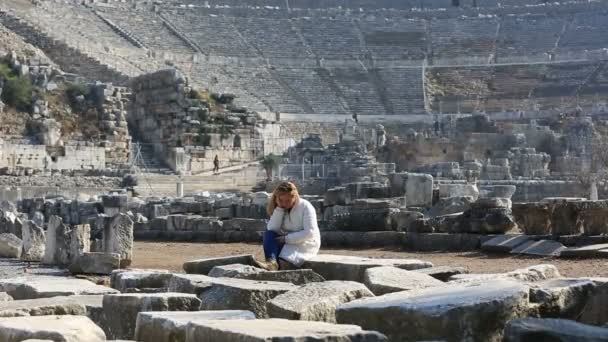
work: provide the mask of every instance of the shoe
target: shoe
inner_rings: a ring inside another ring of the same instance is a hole
[[[279,270],[293,270],[297,269],[294,265],[287,261],[281,259],[280,258],[278,263],[279,265]]]
[[[261,261],[257,260],[254,259],[254,266],[261,268],[268,271],[276,271],[279,269],[279,265],[277,261],[273,259],[269,259],[265,261]]]

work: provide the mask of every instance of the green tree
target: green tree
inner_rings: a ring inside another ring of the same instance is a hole
[[[264,169],[266,171],[267,179],[268,181],[272,180],[272,173],[273,169],[281,163],[281,157],[275,155],[271,153],[263,158],[261,161],[261,165]]]

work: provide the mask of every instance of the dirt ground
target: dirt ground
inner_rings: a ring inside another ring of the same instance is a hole
[[[321,253],[384,258],[415,258],[433,262],[434,266],[460,266],[467,267],[471,273],[492,273],[507,272],[512,270],[537,264],[548,263],[556,265],[563,276],[572,277],[608,277],[608,259],[596,259],[570,260],[551,258],[539,258],[490,255],[478,252],[434,253],[410,252],[394,249],[374,249],[356,250],[334,249],[322,249]],[[142,268],[165,269],[173,271],[182,271],[182,264],[187,261],[199,258],[223,256],[242,254],[252,254],[262,258],[261,246],[255,244],[233,243],[193,243],[171,242],[152,242],[136,241],[134,249],[134,260],[131,268]]]

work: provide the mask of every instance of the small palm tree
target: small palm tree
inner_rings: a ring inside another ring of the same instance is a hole
[[[279,165],[281,161],[281,157],[275,155],[271,153],[263,158],[261,161],[261,166],[265,169],[267,178],[268,181],[272,180],[272,175],[273,169]]]

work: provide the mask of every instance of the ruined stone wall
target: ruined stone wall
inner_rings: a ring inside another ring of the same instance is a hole
[[[104,147],[93,146],[88,144],[76,145],[68,145],[48,150],[46,145],[37,145],[19,144],[6,142],[1,145],[0,152],[0,167],[17,168],[30,168],[39,170],[86,169],[104,169],[106,166],[106,152]]]

